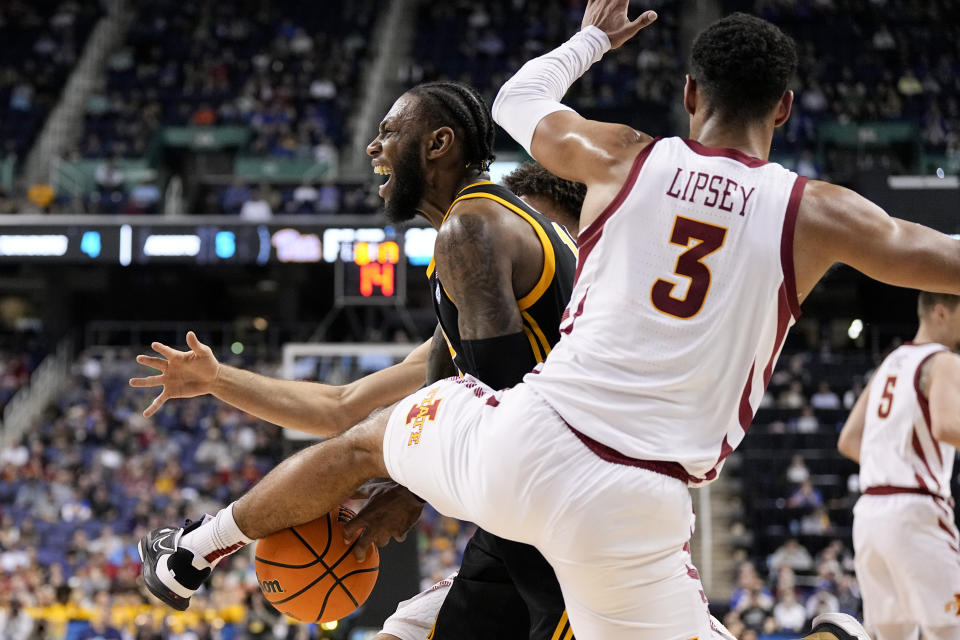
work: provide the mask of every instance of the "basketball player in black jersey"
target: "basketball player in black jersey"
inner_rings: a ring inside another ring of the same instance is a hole
[[[559,338],[560,317],[568,301],[576,266],[575,243],[561,226],[553,224],[509,191],[490,182],[486,173],[492,154],[494,130],[487,107],[475,90],[455,83],[434,83],[417,86],[399,98],[382,122],[377,138],[367,147],[376,172],[390,176],[380,189],[391,222],[407,221],[419,213],[439,231],[429,276],[439,324],[428,358],[427,383],[460,371],[474,376],[496,389],[512,386],[544,358]],[[571,637],[558,584],[550,566],[533,547],[500,539],[481,530],[467,546],[461,571],[443,605],[432,637],[437,640],[475,638],[549,638]],[[287,460],[245,496],[212,519],[186,529],[166,528],[153,531],[140,544],[147,587],[174,608],[186,609],[190,593],[199,586],[219,559],[248,542],[302,521],[303,514],[311,512],[309,495],[298,489],[313,482],[328,484],[337,480],[309,461],[316,448],[310,447]],[[402,489],[393,492],[395,502],[409,501]],[[164,366],[155,359],[143,363]],[[170,358],[175,352],[159,350]]]

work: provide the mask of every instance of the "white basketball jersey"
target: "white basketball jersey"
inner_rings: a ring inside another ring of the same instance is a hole
[[[805,179],[775,163],[767,163],[732,149],[712,148],[679,137],[655,140],[638,155],[628,179],[613,203],[579,235],[580,251],[576,284],[561,326],[562,338],[543,365],[524,378],[575,430],[625,456],[641,460],[679,462],[692,485],[714,480],[725,458],[743,439],[763,395],[787,331],[800,313],[793,271],[793,232]]]
[[[934,439],[931,428],[928,400],[920,388],[920,371],[923,364],[936,353],[948,350],[946,346],[935,343],[918,345],[906,344],[893,351],[884,361],[875,373],[870,386],[860,453],[860,483],[862,488],[879,487],[917,488],[948,498],[950,494],[950,482],[955,454],[955,447]]]

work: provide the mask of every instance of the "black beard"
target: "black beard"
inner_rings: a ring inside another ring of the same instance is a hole
[[[385,207],[385,215],[390,222],[395,224],[412,220],[417,214],[417,209],[425,190],[425,177],[418,146],[414,141],[400,152],[399,161],[393,165],[393,192]]]

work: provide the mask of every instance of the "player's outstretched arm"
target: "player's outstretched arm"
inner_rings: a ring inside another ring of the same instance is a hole
[[[928,394],[932,435],[937,439],[960,449],[960,356],[954,353],[944,352],[936,355],[928,363],[930,380]]]
[[[857,400],[840,433],[837,446],[840,453],[847,458],[859,464],[860,460],[860,452],[865,422],[866,406],[868,402],[870,387],[869,383]]]
[[[888,216],[879,206],[850,190],[821,181],[811,181],[806,185],[800,206],[794,240],[794,255],[798,293],[801,300],[809,293],[829,267],[836,262],[842,262],[877,280],[893,285],[941,293],[960,294],[960,241],[924,226]]]
[[[424,383],[429,341],[418,347],[400,363],[345,385],[337,386],[311,382],[276,379],[220,364],[208,346],[200,342],[192,331],[187,334],[188,351],[180,351],[155,341],[151,346],[163,357],[139,355],[136,362],[160,371],[159,375],[130,379],[132,387],[163,387],[161,392],[143,414],[150,418],[168,399],[193,397],[208,394],[266,421],[288,428],[323,436],[331,436],[341,433],[380,407],[393,403],[420,388]]]
[[[494,119],[538,161],[551,172],[563,178],[587,184],[589,189],[587,207],[589,211],[591,200],[602,199],[604,204],[614,197],[639,150],[650,141],[650,137],[625,125],[587,120],[559,102],[571,85],[608,50],[617,48],[642,29],[656,21],[656,13],[649,10],[633,21],[627,17],[628,0],[590,0],[586,8],[581,31],[558,48],[525,64],[499,91],[492,109]],[[594,193],[612,183],[613,193]],[[628,165],[625,172],[621,167],[624,162]]]

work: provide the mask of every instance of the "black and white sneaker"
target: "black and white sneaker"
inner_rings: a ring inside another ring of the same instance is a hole
[[[849,615],[841,613],[827,613],[817,616],[813,621],[811,634],[820,633],[831,633],[839,640],[871,640],[865,629],[856,619]]]
[[[193,522],[187,520],[184,528],[176,528],[164,527],[155,529],[138,541],[138,550],[142,563],[142,574],[147,589],[155,596],[169,606],[180,611],[187,610],[193,594],[210,574],[211,568],[199,570],[192,565],[193,553],[177,546],[181,536],[199,526],[203,521]]]

